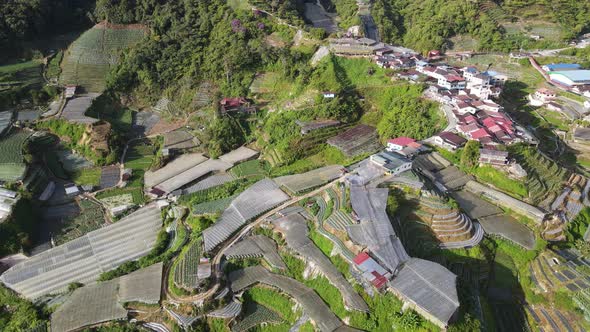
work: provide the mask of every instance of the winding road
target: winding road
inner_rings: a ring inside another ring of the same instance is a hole
[[[212,260],[212,274],[216,283],[206,291],[192,296],[182,297],[177,296],[169,292],[168,287],[168,279],[173,261],[166,265],[162,286],[162,290],[166,297],[166,301],[172,303],[195,303],[203,301],[214,295],[220,287],[219,281],[224,273],[220,267],[222,259],[226,250],[241,239],[241,238],[263,222],[269,217],[291,205],[295,204],[305,199],[315,196],[329,188],[342,179],[341,177],[328,183],[323,186],[308,193],[302,196],[296,196],[260,216],[254,221],[248,224],[222,246]]]

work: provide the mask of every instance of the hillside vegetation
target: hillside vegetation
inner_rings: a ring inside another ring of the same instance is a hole
[[[425,51],[450,47],[449,38],[458,35],[469,35],[476,38],[478,50],[492,50],[507,51],[538,46],[528,37],[523,34],[508,34],[503,25],[504,22],[515,22],[519,20],[538,20],[544,22],[549,21],[560,24],[562,33],[561,40],[572,39],[582,33],[590,31],[590,3],[586,1],[566,0],[557,1],[543,0],[508,0],[501,2],[482,0],[475,1],[459,0],[451,1],[435,0],[412,1],[408,0],[375,0],[373,14],[379,27],[382,38],[389,42],[402,44],[420,51]]]
[[[62,73],[60,78],[60,82],[65,85],[71,84],[80,86],[88,92],[101,92],[105,88],[107,75],[112,66],[116,65],[119,60],[119,55],[121,51],[141,40],[145,34],[144,27],[136,25],[125,26],[102,23],[85,32],[72,44],[66,52],[62,64]]]

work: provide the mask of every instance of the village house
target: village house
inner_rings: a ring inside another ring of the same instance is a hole
[[[464,145],[468,141],[454,133],[445,131],[440,133],[434,137],[434,143],[444,148],[452,151],[456,150]]]
[[[371,162],[383,168],[386,173],[394,176],[399,174],[412,168],[412,161],[398,154],[388,151],[384,151],[379,153],[375,154],[370,157]]]
[[[553,91],[546,88],[541,88],[534,92],[533,98],[545,104],[551,101],[557,97],[557,93]]]
[[[396,137],[398,138],[388,140],[386,150],[391,152],[396,151],[400,151],[406,147],[410,144],[416,142],[416,140],[412,138],[401,136],[403,137]]]
[[[447,74],[438,79],[438,85],[439,85],[450,90],[461,90],[466,88],[466,83],[464,78],[458,75],[452,74]]]
[[[243,97],[236,97],[234,98],[223,98],[220,102],[220,113],[223,115],[230,113],[237,113],[256,114],[256,108],[251,105],[250,101]]]

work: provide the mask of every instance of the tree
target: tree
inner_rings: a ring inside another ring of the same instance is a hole
[[[462,167],[467,168],[472,168],[477,166],[479,158],[479,151],[480,145],[478,141],[474,140],[470,140],[465,146],[462,152],[460,162]]]

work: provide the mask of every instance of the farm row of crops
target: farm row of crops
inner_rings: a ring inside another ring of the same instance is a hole
[[[79,205],[81,210],[79,215],[71,220],[66,227],[62,230],[61,234],[56,235],[55,239],[57,246],[65,243],[84,235],[101,227],[104,223],[104,215],[100,206],[92,201],[86,200],[80,200]]]
[[[94,92],[101,92],[105,87],[105,82],[106,76],[111,67],[118,63],[120,52],[126,48],[136,43],[144,37],[145,33],[143,29],[132,28],[128,29],[113,29],[102,26],[96,26],[81,35],[70,47],[66,52],[62,64],[61,84],[75,84],[84,87],[87,91]]]
[[[192,289],[198,287],[198,274],[197,276],[199,262],[201,255],[201,240],[199,239],[189,244],[188,249],[182,253],[174,269],[174,283],[179,287],[187,289]]]
[[[567,177],[568,173],[566,169],[562,168],[556,163],[540,154],[537,150],[530,148],[521,148],[516,155],[519,162],[528,173],[527,181],[526,182],[532,204],[538,204],[548,198],[554,198],[561,189],[562,185]]]
[[[251,160],[239,164],[230,169],[230,173],[231,173],[238,178],[242,177],[257,176],[261,176],[265,174],[265,166],[268,166],[262,163],[264,162],[260,160]]]
[[[23,149],[31,134],[30,132],[22,131],[17,131],[0,140],[0,180],[7,181],[15,181],[20,180],[24,177],[26,170],[26,165],[23,159]]]

